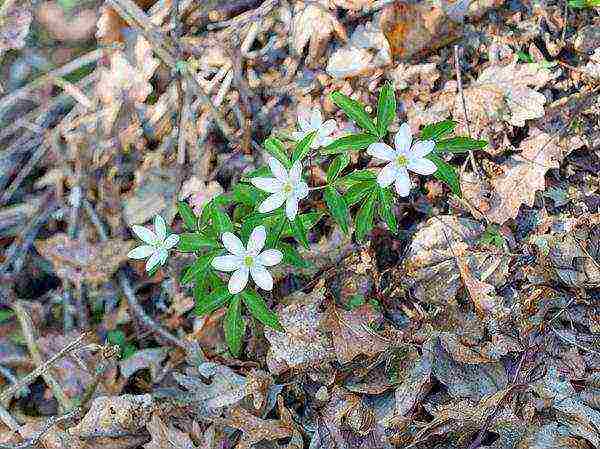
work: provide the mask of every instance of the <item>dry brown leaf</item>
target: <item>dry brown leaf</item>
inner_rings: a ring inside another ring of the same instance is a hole
[[[377,311],[369,304],[365,304],[351,311],[346,311],[335,306],[335,304],[331,304],[328,308],[327,312],[327,316],[324,322],[325,328],[332,333],[332,339],[336,355],[339,362],[343,364],[348,363],[354,359],[358,355],[374,356],[390,348],[391,342],[381,336],[374,330],[370,326],[381,320],[381,314]]]
[[[300,369],[321,364],[334,358],[332,351],[331,343],[323,331],[318,328],[323,318],[323,313],[319,312],[319,305],[323,299],[324,287],[317,288],[310,294],[299,293],[294,296],[295,302],[279,310],[278,315],[285,332],[280,332],[265,328],[265,336],[271,345],[267,357],[267,365],[272,373],[279,374],[289,369]]]
[[[75,13],[70,14],[65,12],[64,8],[57,2],[53,1],[48,1],[39,5],[36,14],[36,18],[53,39],[64,41],[77,41],[86,40],[92,38],[95,31],[97,19],[97,13],[95,9],[84,9]]]
[[[4,17],[0,18],[0,57],[5,50],[24,48],[25,40],[28,34],[32,20],[32,13],[26,8],[20,6],[17,8],[12,7]]]
[[[446,332],[440,334],[439,339],[441,345],[444,349],[455,361],[466,364],[479,364],[488,363],[494,361],[489,356],[478,350],[478,348],[472,348],[464,344],[456,335]]]
[[[376,0],[332,0],[334,5],[340,8],[358,11],[359,10],[370,7]]]
[[[159,414],[153,413],[151,420],[145,425],[152,439],[151,441],[143,446],[146,449],[195,449],[196,447],[193,443],[188,434],[178,430],[171,425],[166,425],[158,415]]]
[[[111,239],[105,242],[89,243],[71,239],[65,234],[59,233],[47,240],[34,242],[36,249],[42,256],[51,261],[57,276],[64,280],[80,285],[85,282],[96,284],[107,281],[127,258],[127,254],[134,245],[134,241],[125,241],[117,239]]]

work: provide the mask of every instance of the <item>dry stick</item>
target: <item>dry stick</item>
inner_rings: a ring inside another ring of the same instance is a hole
[[[468,133],[469,137],[471,137],[471,133],[470,124],[467,112],[466,103],[462,83],[460,64],[459,55],[459,46],[455,44],[454,49],[454,61],[456,73],[457,83],[458,90],[461,97],[462,105]],[[469,151],[469,158],[473,169],[477,176],[480,177],[480,174],[476,162],[474,158],[473,151]]]
[[[121,272],[118,276],[120,285],[124,293],[128,300],[128,303],[131,309],[146,326],[155,333],[158,334],[176,346],[181,348],[187,351],[189,346],[173,335],[150,317],[146,313],[136,299],[134,291],[125,273]],[[105,242],[108,238],[105,229],[93,207],[87,200],[83,200],[84,207],[96,229],[101,240]]]
[[[42,356],[35,340],[33,323],[25,308],[20,301],[16,300],[11,306],[17,316],[19,322],[28,348],[35,365],[40,368],[43,367],[43,371],[40,373],[49,387],[50,387],[53,393],[63,410],[70,410],[73,405],[71,401],[64,392],[60,384],[53,376],[48,369],[50,364],[43,361]],[[0,403],[5,397],[7,392],[3,392],[0,396]],[[8,391],[16,390],[14,384]]]
[[[48,148],[48,145],[42,141],[38,148],[29,159],[25,165],[20,171],[12,183],[4,192],[0,198],[0,206],[8,203],[18,188],[24,180],[30,173],[45,154]]]
[[[177,52],[171,48],[165,37],[160,34],[151,22],[148,16],[131,0],[107,0],[108,2],[123,19],[132,27],[139,29],[152,46],[154,51],[161,60],[171,69],[177,69],[176,65],[177,61],[176,56]],[[193,74],[187,66],[183,66],[182,71],[186,79],[190,80],[195,87],[195,92],[205,107],[207,107],[225,138],[231,143],[236,143],[237,141],[232,130],[219,110],[214,106]]]
[[[179,115],[178,140],[177,162],[181,165],[185,164],[186,158],[186,147],[188,135],[188,129],[189,115],[191,99],[188,90],[188,86],[186,80],[182,79],[179,86],[179,93],[182,104]]]

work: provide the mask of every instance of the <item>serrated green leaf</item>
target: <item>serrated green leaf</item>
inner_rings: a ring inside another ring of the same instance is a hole
[[[337,180],[340,174],[350,163],[350,159],[349,155],[345,154],[341,154],[333,159],[328,168],[327,173],[327,183],[332,183]]]
[[[177,205],[177,209],[179,214],[182,218],[185,228],[190,231],[195,231],[197,228],[198,218],[195,214],[192,208],[186,203],[182,201],[178,201]]]
[[[372,171],[365,169],[363,170],[357,170],[339,179],[337,183],[338,184],[346,186],[350,186],[357,183],[362,182],[376,182],[377,175]]]
[[[202,249],[211,248],[217,248],[220,246],[218,242],[202,233],[197,232],[195,233],[184,233],[179,236],[178,250],[184,252],[194,252],[198,251]]]
[[[304,228],[307,232],[315,226],[323,216],[325,212],[321,210],[298,215],[297,214],[296,220],[300,219]],[[282,238],[287,237],[293,236],[293,232],[289,220],[286,220],[286,227],[282,234]]]
[[[396,116],[396,101],[394,88],[391,83],[388,82],[381,88],[378,100],[377,119],[377,126],[379,137],[383,138],[387,133],[388,128]]]
[[[377,197],[377,192],[372,191],[363,203],[357,213],[355,220],[355,233],[357,241],[363,241],[366,236],[373,228],[373,224],[375,201]]]
[[[379,202],[378,207],[379,214],[383,219],[392,233],[397,233],[398,229],[396,216],[393,211],[394,197],[389,188],[379,188],[378,191]]]
[[[425,157],[435,163],[437,170],[434,174],[435,177],[449,186],[453,193],[460,197],[461,195],[460,183],[458,174],[454,168],[454,167],[447,163],[437,155],[431,153]]]
[[[284,214],[280,213],[276,218],[269,228],[267,235],[266,246],[270,248],[277,246],[278,242],[282,235],[287,224],[287,220]]]
[[[210,213],[210,218],[214,229],[220,234],[227,232],[232,232],[234,227],[232,222],[229,216],[217,206],[213,206]]]
[[[258,203],[266,197],[261,191],[252,185],[243,183],[239,183],[234,186],[232,194],[234,201],[245,205],[253,207]]]
[[[270,310],[262,297],[257,293],[251,290],[246,290],[240,293],[246,307],[252,316],[265,325],[279,331],[283,331],[283,328],[280,323],[277,314]]]
[[[224,321],[224,330],[226,342],[231,353],[234,357],[238,357],[240,355],[242,346],[243,338],[245,333],[246,325],[245,321],[242,316],[241,309],[241,299],[239,295],[234,295],[231,300]]]
[[[309,153],[311,149],[311,145],[318,132],[315,131],[308,134],[299,142],[298,142],[294,148],[292,156],[292,164],[299,160],[303,160]]]
[[[280,242],[277,248],[283,253],[283,258],[282,262],[285,264],[291,265],[297,268],[304,269],[312,267],[313,265],[312,263],[303,259],[300,254],[294,246],[284,242]]]
[[[333,154],[342,153],[348,151],[355,151],[365,149],[370,145],[377,142],[380,139],[374,135],[366,133],[356,134],[341,137],[325,147],[321,151],[322,154]]]
[[[293,221],[288,220],[292,234],[298,243],[302,244],[305,248],[309,249],[309,245],[307,233],[303,220],[297,215]]]
[[[274,137],[270,137],[264,141],[264,146],[267,152],[281,162],[285,167],[289,169],[292,163],[291,163],[284,145],[281,141]]]
[[[339,194],[335,188],[331,187],[327,187],[324,191],[323,196],[327,206],[328,207],[333,218],[345,234],[348,234],[349,228],[349,214],[348,207],[343,197]]]
[[[211,262],[214,257],[222,252],[222,250],[216,250],[208,253],[204,255],[200,256],[187,268],[180,281],[183,286],[187,284],[196,278],[196,276],[205,271],[209,268]]]
[[[358,203],[376,188],[376,183],[370,180],[368,181],[364,181],[351,185],[349,189],[345,193],[343,196],[348,208]]]
[[[233,295],[228,290],[226,287],[221,287],[203,297],[196,297],[195,314],[198,316],[202,316],[207,315],[217,310],[226,305]]]
[[[339,107],[356,123],[364,130],[374,135],[378,134],[375,124],[366,111],[364,105],[337,91],[331,94],[332,101]]]
[[[457,123],[451,120],[447,120],[428,125],[423,128],[420,133],[419,140],[432,140],[436,141],[449,134],[453,131]]]
[[[435,151],[438,152],[443,152],[460,153],[483,149],[488,145],[488,142],[484,140],[479,140],[473,139],[469,137],[460,136],[447,139],[440,140],[436,142]]]

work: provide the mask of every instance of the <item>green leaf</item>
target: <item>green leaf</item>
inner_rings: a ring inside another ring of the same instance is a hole
[[[283,331],[284,330],[279,321],[277,314],[270,310],[267,306],[263,298],[255,292],[250,290],[246,290],[240,293],[246,307],[255,318],[265,325],[279,331]]]
[[[224,321],[224,328],[225,338],[230,351],[233,356],[236,357],[240,356],[243,338],[245,333],[246,325],[241,313],[241,300],[239,295],[234,295],[231,300]]]
[[[371,192],[375,189],[376,185],[373,181],[364,181],[352,185],[346,192],[344,195],[344,199],[348,207],[351,207],[359,202]]]
[[[341,93],[336,91],[331,94],[332,101],[339,107],[356,123],[364,130],[374,135],[378,134],[375,124],[366,111],[364,106],[360,103]]]
[[[126,342],[126,337],[125,333],[121,330],[116,329],[118,330],[112,330],[107,332],[107,342],[114,345],[123,346]]]
[[[483,149],[487,146],[488,142],[484,140],[478,140],[467,137],[460,136],[447,139],[440,140],[436,142],[435,149],[436,152],[442,152],[461,153],[470,151]]]
[[[277,246],[277,245],[286,226],[287,220],[284,214],[280,213],[276,218],[276,221],[271,225],[268,233],[266,242],[265,246],[271,248]]]
[[[243,183],[237,183],[233,189],[233,198],[235,202],[240,203],[247,206],[253,207],[263,199],[266,198],[262,191],[258,189],[252,185]]]
[[[297,143],[293,151],[292,158],[292,163],[293,163],[299,160],[302,161],[309,153],[311,149],[311,145],[317,133],[318,132],[314,131],[305,136],[301,141]]]
[[[381,89],[378,101],[377,118],[377,126],[379,137],[382,138],[386,135],[388,128],[396,116],[396,101],[394,88],[391,83],[387,82]]]
[[[568,4],[573,8],[580,9],[587,8],[600,7],[600,0],[569,0]]]
[[[349,165],[350,161],[350,157],[346,154],[341,154],[333,159],[329,166],[327,173],[327,183],[331,183],[335,181],[339,176],[342,171]]]
[[[0,323],[7,321],[13,317],[14,316],[14,312],[12,310],[8,309],[0,309]]]
[[[375,173],[369,170],[366,169],[362,170],[357,170],[339,179],[337,183],[345,186],[350,186],[357,183],[366,181],[375,182],[377,177]]]
[[[303,259],[297,250],[294,246],[287,243],[282,242],[278,244],[278,248],[283,254],[283,263],[302,269],[310,268],[314,265],[312,263]]]
[[[177,209],[179,214],[182,218],[184,223],[185,228],[190,231],[195,231],[197,228],[198,218],[195,214],[192,208],[186,203],[182,201],[178,201],[177,205]]]
[[[270,137],[264,141],[264,146],[267,152],[281,162],[285,167],[289,169],[291,167],[291,163],[284,145],[281,141],[274,137]]]
[[[435,177],[449,186],[453,193],[460,197],[461,195],[460,183],[458,174],[454,168],[454,167],[447,163],[442,159],[438,156],[431,153],[425,157],[429,159],[437,165],[437,170],[434,174]]]
[[[257,177],[270,177],[272,174],[269,167],[267,166],[263,166],[244,175],[244,176],[241,181],[247,181],[252,178]]]
[[[432,140],[436,141],[441,138],[451,133],[454,129],[457,123],[451,120],[443,121],[428,125],[424,127],[421,131],[419,138],[421,140]]]
[[[197,277],[201,273],[207,270],[211,263],[213,258],[218,254],[222,252],[222,250],[216,250],[208,253],[199,257],[187,268],[180,281],[182,285],[186,285]]]
[[[394,197],[389,188],[378,188],[379,214],[387,224],[389,228],[392,233],[397,233],[398,229],[396,216],[393,211]]]
[[[289,221],[290,226],[292,234],[296,240],[306,248],[309,249],[309,244],[308,240],[307,231],[302,220],[298,214],[293,221]]]
[[[229,216],[223,211],[218,207],[213,205],[210,214],[211,221],[215,230],[220,234],[227,232],[232,232],[234,228],[231,220]]]
[[[372,191],[363,203],[356,216],[355,223],[355,232],[357,241],[363,241],[367,234],[371,231],[373,227],[374,209],[375,201],[377,197],[377,192]]]
[[[348,151],[355,151],[364,149],[373,143],[377,142],[380,139],[376,136],[371,134],[364,133],[362,134],[354,134],[342,137],[332,142],[332,143],[321,149],[321,154],[336,154]]]
[[[221,308],[230,300],[233,295],[230,293],[226,287],[222,287],[203,297],[196,297],[195,315],[200,316],[207,315]]]
[[[314,227],[319,221],[323,216],[325,212],[321,210],[316,211],[298,215],[296,216],[296,220],[300,220],[305,230],[308,231]],[[293,236],[292,228],[289,220],[286,220],[286,227],[283,233],[282,232],[282,237],[288,237]]]
[[[202,233],[197,232],[195,233],[184,233],[179,236],[178,250],[184,252],[195,252],[205,248],[217,248],[220,246],[218,242]]]
[[[339,194],[335,188],[331,187],[326,187],[323,194],[326,204],[330,211],[333,218],[345,234],[348,234],[349,228],[349,213],[347,204],[343,197]]]

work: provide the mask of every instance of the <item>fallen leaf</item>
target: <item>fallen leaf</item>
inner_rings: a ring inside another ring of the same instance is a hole
[[[43,27],[45,31],[49,33],[52,38],[61,41],[78,41],[87,40],[93,37],[96,28],[96,24],[98,16],[95,9],[83,9],[74,13],[66,13],[62,6],[58,2],[52,1],[48,1],[40,4],[36,11],[36,18]]]
[[[196,447],[193,443],[188,434],[176,429],[171,425],[166,425],[160,417],[155,412],[146,426],[146,427],[152,439],[150,442],[144,445],[144,449],[196,449]]]
[[[5,50],[24,48],[25,40],[28,34],[32,20],[32,13],[26,8],[20,6],[16,8],[13,7],[5,13],[4,17],[0,18],[0,57]]]
[[[167,348],[150,348],[137,351],[119,363],[121,374],[126,378],[131,377],[136,371],[144,369],[149,369],[150,373],[150,377],[153,382],[155,381],[159,372],[162,368],[161,364],[167,356],[168,352]]]
[[[51,261],[57,276],[64,280],[80,285],[85,282],[96,284],[108,281],[122,263],[127,260],[127,254],[134,245],[134,241],[125,241],[117,239],[111,239],[104,242],[90,243],[71,239],[65,234],[58,233],[49,239],[36,241],[35,246],[37,250],[42,256]]]
[[[215,197],[223,193],[225,191],[217,181],[211,181],[206,183],[196,176],[193,176],[183,183],[179,198],[183,201],[187,199],[190,205],[199,217],[205,204],[209,202]]]
[[[390,348],[391,342],[378,334],[371,326],[381,320],[381,314],[377,311],[369,304],[365,304],[355,309],[348,311],[336,307],[334,303],[327,308],[327,315],[324,324],[326,329],[331,331],[333,344],[336,356],[339,362],[343,364],[350,362],[359,355],[364,355],[372,357]]]

